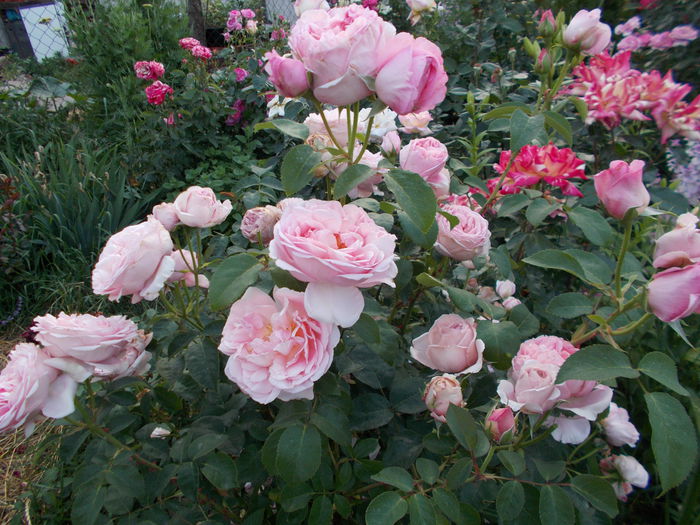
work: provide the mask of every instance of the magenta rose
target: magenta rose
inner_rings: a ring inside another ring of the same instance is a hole
[[[613,446],[619,446],[628,445],[634,448],[640,436],[636,428],[629,420],[629,415],[626,409],[619,407],[616,403],[611,403],[608,416],[600,421],[605,433],[605,437],[609,444]]]
[[[285,57],[280,56],[275,49],[265,54],[265,58],[267,62],[265,66],[265,71],[268,75],[270,81],[275,87],[281,96],[293,98],[301,95],[309,89],[309,85],[306,68],[302,62],[293,58]]]
[[[155,61],[138,61],[133,66],[137,78],[148,80],[156,80],[161,77],[162,77],[165,72],[163,64]]]
[[[477,338],[476,323],[473,318],[465,319],[455,314],[443,314],[434,322],[429,331],[414,339],[410,351],[411,357],[426,366],[439,371],[460,374],[475,373],[482,369],[484,343]]]
[[[510,407],[504,407],[502,408],[494,409],[490,412],[485,421],[485,428],[493,440],[497,442],[501,441],[506,433],[513,433],[515,426],[515,420],[513,412]]]
[[[168,85],[158,80],[154,82],[144,90],[147,96],[147,100],[149,104],[156,105],[160,105],[164,102],[167,95],[172,95],[173,89]]]
[[[269,206],[258,207],[247,210],[241,222],[241,232],[244,237],[254,244],[260,241],[266,246],[273,239],[274,227],[281,217],[282,212],[277,206]]]
[[[689,214],[683,214],[679,218],[675,229],[661,236],[656,242],[654,255],[653,266],[657,268],[665,268],[689,265],[700,261],[700,231],[696,226],[698,219],[695,215]]]
[[[563,37],[564,43],[568,46],[577,48],[586,54],[591,55],[596,55],[600,53],[607,47],[610,42],[612,32],[609,26],[600,22],[601,9],[594,9],[590,11],[581,10],[573,17],[563,32]]]
[[[487,255],[490,248],[490,234],[488,221],[477,212],[466,206],[445,204],[440,209],[458,218],[459,222],[453,229],[447,218],[440,214],[435,215],[438,226],[438,234],[435,247],[438,252],[459,261],[470,261],[477,257]]]
[[[700,313],[700,263],[696,263],[682,268],[670,268],[654,275],[648,286],[648,305],[656,317],[666,322],[672,322],[696,313]]]
[[[284,207],[281,219],[275,226],[273,239],[269,246],[270,255],[278,267],[288,271],[297,279],[309,283],[304,297],[306,310],[311,316],[325,322],[335,323],[345,327],[353,325],[359,317],[364,307],[364,299],[359,289],[382,284],[394,286],[393,280],[398,272],[394,254],[396,237],[375,223],[363,209],[351,204],[343,206],[337,201],[310,200],[306,201],[296,201]]]
[[[92,273],[92,291],[99,295],[108,295],[109,299],[115,301],[125,295],[132,295],[131,303],[137,303],[143,299],[152,300],[157,297],[164,284],[174,269],[174,261],[171,256],[173,244],[168,232],[162,224],[151,216],[144,222],[127,227],[110,237],[102,251]]]
[[[201,288],[209,288],[209,282],[207,277],[200,273],[195,275],[194,270],[198,267],[199,263],[197,255],[187,250],[176,250],[172,251],[172,256],[175,262],[174,270],[167,282],[175,282],[182,281],[188,287],[198,286]]]
[[[304,294],[284,288],[275,288],[272,298],[257,288],[251,287],[232,306],[223,330],[223,337],[218,349],[229,357],[225,370],[227,377],[238,385],[240,389],[258,403],[267,404],[274,400],[313,399],[313,383],[326,373],[333,359],[333,350],[339,340],[339,330],[334,324],[323,322],[310,317],[304,306]]]
[[[461,386],[458,380],[452,374],[444,374],[441,376],[433,377],[427,385],[423,395],[423,399],[427,407],[430,411],[430,415],[436,420],[445,423],[446,421],[446,415],[450,404],[460,407],[465,406]]]
[[[171,231],[181,222],[177,214],[174,204],[164,202],[153,207],[152,212],[153,217],[157,220],[164,226],[166,230]]]
[[[379,49],[379,69],[375,81],[375,89],[380,100],[399,114],[416,113],[432,110],[444,99],[446,92],[447,75],[444,69],[441,51],[436,45],[423,37],[415,38],[407,33],[399,33],[390,40],[387,45]]]
[[[181,48],[186,50],[190,50],[196,46],[200,46],[201,45],[200,41],[196,39],[191,37],[186,37],[188,38],[183,38],[179,40],[179,44]]]
[[[208,47],[200,45],[196,45],[190,49],[191,54],[196,58],[198,58],[203,61],[209,60],[212,56],[212,51]]]
[[[602,171],[594,176],[594,184],[597,195],[610,215],[621,220],[629,209],[634,208],[641,213],[648,205],[650,201],[650,196],[642,180],[644,161],[636,160],[629,163],[617,160],[610,163],[609,169]]]
[[[230,213],[232,209],[232,203],[228,200],[222,201],[218,201],[212,189],[196,186],[192,186],[178,195],[174,202],[174,206],[177,214],[181,222],[188,226],[202,228],[214,226],[223,222]]]
[[[399,157],[400,165],[401,169],[414,172],[420,175],[429,185],[441,187],[444,183],[444,175],[441,173],[444,168],[449,156],[446,146],[436,139],[429,137],[412,140],[405,146],[401,150]]]

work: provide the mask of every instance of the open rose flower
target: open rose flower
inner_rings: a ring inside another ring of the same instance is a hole
[[[441,376],[433,377],[426,387],[423,396],[426,406],[430,410],[430,414],[435,420],[446,423],[446,415],[450,404],[460,407],[465,406],[461,386],[458,380],[452,374],[444,374]]]
[[[488,221],[477,212],[467,206],[444,204],[439,209],[454,216],[460,221],[453,229],[447,218],[440,214],[435,215],[438,226],[438,234],[435,247],[438,252],[459,261],[470,261],[477,257],[487,255],[490,248],[490,234]]]
[[[144,89],[146,94],[148,103],[154,105],[162,105],[168,95],[171,95],[171,99],[172,97],[173,89],[168,85],[158,80],[157,80],[149,86]]]
[[[193,186],[178,195],[173,204],[180,220],[184,224],[192,227],[203,228],[217,225],[224,221],[233,208],[230,200],[218,201],[212,189],[197,186]]]
[[[444,314],[437,319],[426,333],[413,340],[410,352],[412,358],[424,365],[439,371],[460,374],[475,373],[481,370],[483,360],[484,342],[477,339],[475,319],[471,318],[465,319],[455,314]]]
[[[173,244],[168,232],[158,220],[150,216],[147,221],[127,227],[110,237],[102,251],[92,273],[92,291],[99,295],[107,295],[114,302],[124,295],[132,295],[131,303],[137,303],[143,299],[150,300],[155,299],[174,269],[175,263],[171,255]]]
[[[191,37],[186,37],[188,38],[183,38],[179,40],[179,44],[182,49],[189,50],[196,46],[200,46],[201,45],[200,41],[196,39]]]
[[[410,113],[403,115],[399,115],[399,120],[403,127],[399,130],[405,133],[412,134],[418,134],[421,136],[429,135],[431,131],[427,125],[433,120],[431,115],[427,110],[419,113]]]
[[[319,321],[310,317],[304,306],[304,294],[284,288],[276,288],[273,293],[274,299],[259,289],[251,287],[232,306],[223,330],[223,335],[219,350],[229,356],[225,369],[226,376],[238,385],[240,389],[258,403],[267,404],[274,400],[313,399],[313,383],[323,376],[329,368],[333,358],[333,350],[339,340],[339,331],[335,324]]]
[[[133,66],[137,78],[148,80],[156,80],[162,76],[165,72],[163,64],[155,61],[138,61]]]
[[[610,215],[621,220],[629,209],[634,208],[641,213],[648,205],[650,201],[650,196],[642,180],[644,161],[634,160],[629,164],[623,161],[617,160],[610,163],[609,169],[602,171],[594,176],[594,184],[597,195]]]
[[[198,45],[190,49],[191,54],[196,58],[198,58],[204,62],[212,57],[212,50],[205,46]]]
[[[414,139],[401,149],[399,159],[401,169],[414,172],[418,174],[432,187],[438,198],[446,197],[449,192],[449,173],[447,173],[447,188],[445,188],[445,166],[449,155],[446,146],[436,139],[427,136],[426,138]]]
[[[344,327],[351,326],[357,321],[364,307],[364,299],[359,289],[382,284],[394,286],[393,280],[399,271],[393,258],[396,238],[374,222],[363,209],[351,204],[343,206],[337,201],[308,200],[295,202],[288,206],[284,206],[282,217],[275,227],[269,251],[277,266],[290,272],[295,278],[308,283],[304,297],[306,311],[313,317],[323,322],[335,323]]]

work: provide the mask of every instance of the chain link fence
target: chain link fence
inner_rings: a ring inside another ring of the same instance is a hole
[[[39,61],[57,54],[67,57],[69,48],[68,29],[64,14],[64,8],[62,2],[44,1],[20,2],[10,2],[0,1],[0,22],[7,46],[21,57],[26,58],[34,57]]]

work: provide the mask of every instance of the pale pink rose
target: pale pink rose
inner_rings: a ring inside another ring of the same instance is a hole
[[[334,8],[329,11],[316,9],[304,12],[293,27],[289,39],[289,45],[295,58],[301,60],[306,68],[312,75],[312,87],[314,96],[322,102],[339,106],[351,104],[369,96],[372,92],[366,83],[366,79],[375,78],[379,67],[377,50],[384,49],[395,34],[394,26],[382,20],[377,13],[353,3],[350,6]]]
[[[199,286],[201,288],[209,288],[209,279],[200,272],[195,277],[194,269],[198,267],[199,263],[197,255],[187,250],[179,250],[177,249],[172,252],[172,256],[175,262],[174,270],[167,282],[174,282],[183,281],[187,287]]]
[[[164,202],[153,207],[152,212],[153,217],[161,223],[167,231],[172,231],[180,222],[174,204]]]
[[[672,322],[696,313],[700,313],[700,263],[695,263],[681,268],[670,268],[654,275],[648,286],[648,305],[656,317],[666,322]]]
[[[514,297],[508,297],[502,301],[502,306],[508,311],[509,311],[521,304],[522,304],[520,300]]]
[[[613,488],[618,499],[622,501],[627,501],[627,497],[633,490],[633,486],[640,488],[646,488],[649,482],[649,474],[639,462],[633,456],[626,456],[612,455],[600,461],[600,469],[603,474],[609,474],[616,470],[621,479],[612,483]]]
[[[566,444],[576,445],[585,441],[590,434],[590,422],[586,418],[578,416],[569,417],[562,415],[548,417],[545,422],[545,426],[550,427],[556,425],[556,428],[552,431],[551,436],[555,441]]]
[[[212,189],[196,186],[192,186],[178,195],[174,202],[175,209],[180,220],[184,224],[188,226],[202,228],[214,226],[223,222],[230,213],[232,209],[231,201],[227,200],[223,201],[218,201]]]
[[[619,446],[628,445],[634,448],[640,436],[636,428],[629,420],[629,415],[626,409],[620,407],[614,403],[610,403],[609,415],[600,422],[604,429],[606,439],[611,446]]]
[[[7,364],[0,374],[0,433],[18,428],[24,424],[26,436],[33,432],[36,420],[40,413],[48,417],[57,418],[65,417],[74,411],[74,397],[77,387],[77,383],[46,363],[48,356],[43,349],[33,343],[20,343],[10,352]]]
[[[433,12],[437,7],[436,0],[406,0],[406,2],[411,11],[410,10],[409,19],[412,25],[417,24],[425,13]]]
[[[485,423],[485,428],[493,441],[500,442],[504,435],[509,432],[512,433],[515,427],[515,420],[513,412],[510,407],[505,407],[503,408],[493,409],[486,418]]]
[[[247,20],[245,26],[245,31],[249,34],[253,35],[257,33],[258,30],[257,21],[253,20]]]
[[[149,437],[153,439],[165,439],[171,435],[171,431],[167,428],[158,426],[154,428]]]
[[[264,68],[269,77],[270,82],[274,85],[278,92],[284,97],[294,98],[302,94],[309,89],[309,86],[306,69],[303,63],[298,60],[292,58],[280,56],[275,49],[265,54],[266,64]]]
[[[200,41],[196,39],[191,37],[186,37],[188,38],[183,38],[179,40],[179,44],[181,48],[187,50],[191,50],[193,47],[201,45]]]
[[[381,148],[385,153],[390,154],[395,154],[400,152],[401,146],[401,140],[397,132],[398,131],[390,131],[382,138]]]
[[[446,204],[439,209],[458,218],[459,222],[453,229],[446,217],[440,214],[435,215],[439,229],[435,247],[438,252],[459,261],[470,261],[477,257],[487,255],[490,248],[490,234],[488,221],[477,212],[466,206]]]
[[[516,286],[514,282],[510,280],[506,280],[502,281],[498,280],[496,282],[496,291],[501,298],[504,299],[511,297],[516,291]]]
[[[173,244],[168,232],[160,222],[151,216],[144,222],[127,227],[110,237],[102,251],[92,273],[92,291],[99,295],[108,295],[109,299],[115,301],[125,295],[132,295],[131,303],[137,303],[143,299],[150,300],[155,299],[174,269],[174,261],[171,255]]]
[[[638,16],[634,16],[622,24],[617,25],[614,29],[614,33],[620,35],[626,36],[629,35],[641,27],[641,20]]]
[[[650,196],[643,182],[642,178],[645,162],[640,160],[634,160],[629,164],[624,161],[616,160],[610,163],[609,169],[602,171],[594,176],[594,184],[597,195],[610,215],[621,220],[629,209],[634,208],[640,213],[647,207],[650,201]]]
[[[298,202],[284,208],[280,221],[274,227],[274,237],[269,246],[270,256],[280,268],[288,271],[297,279],[309,283],[304,297],[306,310],[311,316],[324,322],[332,322],[347,328],[356,322],[364,307],[364,299],[359,288],[366,288],[381,284],[394,285],[393,279],[398,273],[394,254],[396,238],[374,222],[363,209],[351,204],[343,206],[337,201],[310,200]]]
[[[383,179],[383,177],[387,170],[379,167],[379,163],[384,159],[381,153],[373,153],[366,150],[358,163],[365,165],[371,168],[374,172],[368,178],[362,181],[348,192],[348,196],[353,199],[370,197],[370,196],[379,192],[378,185]]]
[[[294,4],[294,9],[297,17],[301,16],[303,13],[309,10],[319,9],[327,11],[330,10],[330,6],[326,0],[296,0]]]
[[[340,146],[345,147],[348,142],[348,131],[347,112],[338,108],[323,111],[323,114],[333,136]],[[311,138],[318,136],[322,138],[328,137],[328,145],[334,146],[330,139],[329,131],[326,127],[320,114],[312,113],[304,120],[304,124],[309,128],[309,140],[306,142],[309,143]],[[358,123],[358,132],[365,134],[367,122],[360,119]]]
[[[645,41],[635,35],[629,35],[620,40],[617,46],[617,51],[625,51],[629,50],[631,51],[635,51],[640,48],[645,46]]]
[[[242,9],[240,12],[243,18],[250,19],[252,19],[256,17],[256,15],[254,11],[250,9]]]
[[[266,246],[273,238],[274,227],[282,215],[281,209],[275,206],[268,205],[263,207],[258,207],[247,210],[241,222],[241,234],[252,243],[262,242]]]
[[[575,14],[566,28],[563,33],[563,40],[566,45],[573,47],[580,48],[583,53],[590,55],[596,55],[600,53],[607,47],[610,42],[611,36],[611,30],[609,26],[600,22],[601,9],[595,9],[591,11],[581,10]]]
[[[659,268],[680,267],[695,263],[700,262],[700,231],[696,226],[697,217],[691,214],[683,214],[678,220],[676,228],[661,236],[656,242],[653,264],[654,267]],[[694,221],[687,216],[694,218]]]
[[[444,190],[445,177],[443,171],[449,155],[446,146],[436,139],[427,136],[426,138],[414,139],[401,149],[399,160],[401,169],[414,172],[418,174],[430,185],[434,188],[439,188],[443,194]]]
[[[163,64],[155,61],[137,61],[133,67],[137,78],[148,80],[156,80],[162,76],[165,72]]]
[[[206,61],[212,57],[212,51],[208,47],[199,45],[200,46],[194,46],[190,51],[193,57],[203,60],[201,61]]]
[[[443,314],[434,322],[429,331],[414,339],[410,351],[411,357],[425,366],[439,371],[460,374],[475,373],[482,369],[484,345],[483,341],[477,339],[476,323],[473,318],[465,319],[455,314]]]
[[[407,33],[398,33],[385,46],[378,49],[379,70],[375,80],[375,89],[380,100],[401,115],[432,110],[443,100],[446,94],[447,75],[444,68],[441,50],[433,43],[422,37],[415,38]]]
[[[695,40],[698,36],[698,30],[690,25],[681,25],[677,26],[670,31],[670,36],[674,41],[675,45],[687,45],[691,41]]]
[[[432,117],[429,111],[425,111],[417,113],[410,113],[403,115],[399,115],[399,120],[403,127],[400,130],[405,133],[412,134],[418,134],[422,136],[429,135],[432,131],[428,128],[428,124],[432,121]]]
[[[446,415],[450,404],[460,407],[465,405],[460,383],[452,374],[444,374],[441,376],[433,377],[426,387],[423,396],[426,407],[430,410],[430,414],[435,420],[446,423]]]
[[[168,94],[172,97],[173,89],[168,85],[158,80],[157,80],[149,86],[144,89],[147,96],[147,100],[149,104],[156,105],[161,105],[165,100]]]
[[[258,403],[267,404],[274,400],[313,399],[313,383],[326,373],[333,359],[333,350],[339,340],[339,330],[334,324],[316,320],[306,311],[304,294],[284,288],[276,288],[273,293],[274,299],[257,288],[251,287],[232,306],[223,330],[223,335],[219,350],[229,356],[225,369],[226,376],[238,385],[240,389]]]

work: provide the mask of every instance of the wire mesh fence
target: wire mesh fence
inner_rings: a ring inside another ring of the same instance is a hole
[[[64,8],[62,2],[45,1],[43,2],[0,2],[0,20],[8,47],[20,56],[25,58],[34,57],[39,61],[57,54],[67,56],[69,47],[68,28],[64,14]]]

